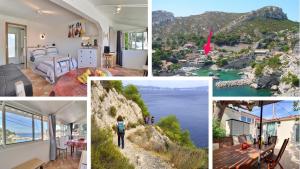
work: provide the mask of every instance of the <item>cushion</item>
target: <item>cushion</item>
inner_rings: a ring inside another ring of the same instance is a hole
[[[58,53],[58,52],[57,48],[52,46],[53,47],[48,47],[45,49],[47,54],[47,55],[51,56],[59,54]]]
[[[31,56],[31,61],[33,61],[34,63],[35,59],[36,59],[40,57],[42,57],[46,55],[46,52],[44,48],[38,48],[33,50],[32,49]]]
[[[233,140],[233,145],[239,145],[240,143],[238,137],[239,136],[232,136]]]

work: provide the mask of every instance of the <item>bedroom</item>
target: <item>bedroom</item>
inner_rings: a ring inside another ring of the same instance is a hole
[[[1,81],[0,96],[86,96],[86,87],[85,83],[87,75],[110,76],[140,76],[147,75],[147,63],[148,59],[147,42],[147,1],[143,4],[132,4],[132,1],[123,1],[122,3],[117,1],[113,4],[109,1],[94,1],[92,0],[83,2],[75,1],[39,0],[20,0],[14,1],[4,0],[0,0],[0,3],[6,6],[0,5],[0,35],[0,42],[0,61]],[[133,13],[131,9],[136,9]]]

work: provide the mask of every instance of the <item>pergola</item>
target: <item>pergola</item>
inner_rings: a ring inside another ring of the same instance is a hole
[[[224,113],[225,109],[228,105],[232,105],[239,108],[246,109],[250,111],[252,111],[253,107],[257,106],[260,107],[260,125],[259,136],[259,140],[261,140],[262,134],[262,128],[263,106],[275,103],[280,101],[262,101],[264,100],[258,101],[241,101],[227,100],[225,101],[216,101],[215,104],[214,108],[218,109],[216,110],[214,110],[214,118],[215,118],[220,121],[221,120]],[[259,149],[261,149],[261,142],[259,142]]]

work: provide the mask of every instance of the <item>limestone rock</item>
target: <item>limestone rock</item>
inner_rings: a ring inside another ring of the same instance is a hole
[[[92,115],[95,115],[96,120],[99,127],[108,127],[110,128],[116,124],[116,118],[120,115],[123,117],[126,124],[130,123],[134,124],[139,123],[139,121],[143,119],[142,112],[142,111],[138,105],[134,102],[130,100],[127,100],[123,95],[118,93],[115,89],[111,89],[107,92],[103,87],[100,82],[101,81],[93,81],[92,88],[92,94],[91,105]],[[112,109],[116,109],[115,113],[111,113]]]

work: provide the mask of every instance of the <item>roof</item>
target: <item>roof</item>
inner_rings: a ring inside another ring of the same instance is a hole
[[[264,123],[273,122],[285,121],[294,120],[299,120],[300,119],[300,115],[290,115],[290,116],[278,118],[268,120],[264,120]]]

